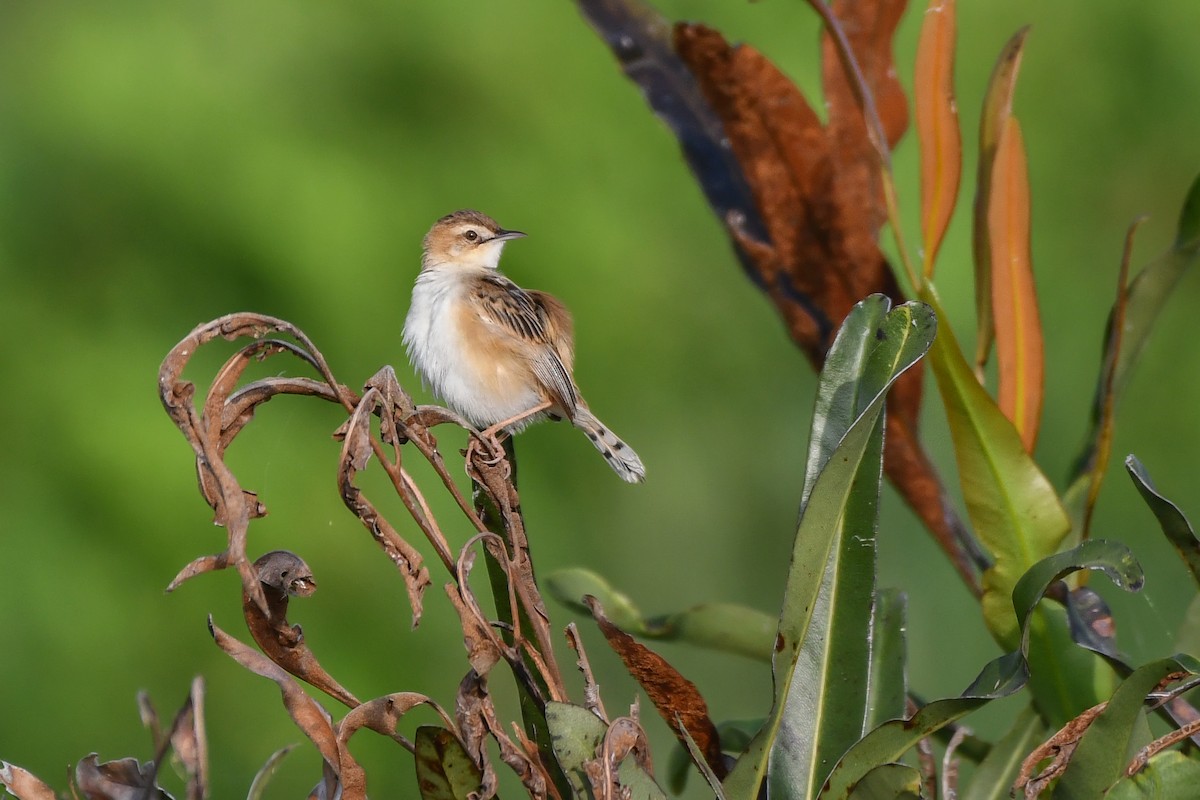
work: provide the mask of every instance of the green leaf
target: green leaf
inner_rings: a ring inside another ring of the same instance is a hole
[[[921,790],[921,777],[919,772],[913,768],[899,763],[890,763],[880,765],[871,770],[853,789],[849,796],[849,800],[918,800],[924,796]]]
[[[417,780],[422,800],[466,800],[481,788],[482,774],[453,733],[438,726],[420,726],[414,735],[414,751]]]
[[[772,792],[780,796],[811,796],[829,765],[863,733],[869,669],[869,617],[874,585],[874,528],[881,470],[882,420],[884,398],[893,381],[925,353],[935,334],[936,320],[927,306],[908,303],[887,314],[887,299],[874,295],[858,304],[847,318],[828,357],[819,388],[803,502],[781,614],[773,666],[775,700],[768,720],[725,780],[725,792],[734,799],[755,797],[770,766]],[[866,547],[855,547],[857,540],[871,543]]]
[[[994,638],[1006,649],[1016,648],[1019,628],[1010,600],[1018,578],[1041,559],[1055,552],[1071,525],[1049,481],[1024,449],[1017,431],[976,379],[964,357],[942,310],[932,283],[926,282],[920,293],[922,300],[931,305],[941,321],[940,333],[930,352],[930,361],[947,412],[966,508],[977,534],[996,561],[984,574],[982,604],[985,621]]]
[[[549,594],[561,603],[579,612],[590,616],[590,610],[581,602],[584,595],[592,595],[599,600],[610,620],[623,630],[641,638],[681,642],[708,649],[738,654],[759,661],[770,662],[777,618],[756,609],[728,603],[706,603],[678,612],[646,618],[629,597],[613,587],[600,575],[582,568],[568,568],[549,573],[543,584]]]
[[[1178,655],[1148,664],[1138,669],[1121,683],[1103,711],[1096,717],[1082,737],[1057,785],[1055,796],[1056,800],[1094,799],[1100,797],[1120,779],[1128,762],[1135,726],[1144,715],[1144,703],[1148,694],[1171,673],[1181,672],[1193,675],[1200,671],[1200,663],[1189,656]]]
[[[1013,593],[1013,603],[1017,613],[1031,622],[1024,628],[1022,648],[1028,655],[1031,674],[1030,687],[1039,710],[1052,727],[1060,727],[1076,715],[1109,695],[1113,673],[1107,663],[1076,645],[1070,633],[1065,609],[1057,605],[1036,606],[1053,583],[1074,572],[1085,569],[1101,571],[1119,587],[1133,592],[1140,591],[1145,575],[1131,552],[1123,544],[1104,540],[1088,540],[1075,548],[1044,559],[1023,575]]]
[[[903,592],[893,589],[877,590],[872,610],[870,670],[868,684],[867,716],[865,730],[870,730],[889,720],[905,717],[907,692],[905,667],[906,661],[905,621],[906,613],[906,597]]]
[[[1137,361],[1159,314],[1185,272],[1195,264],[1200,251],[1200,176],[1196,177],[1183,204],[1177,227],[1176,237],[1170,249],[1143,268],[1130,285],[1124,337],[1121,351],[1117,360],[1114,384],[1118,393],[1128,379],[1132,367]]]
[[[1024,758],[1046,738],[1047,729],[1036,710],[1031,706],[1024,709],[1004,736],[994,744],[976,770],[961,800],[1009,800],[1010,789],[1018,776]]]
[[[1106,800],[1175,800],[1193,795],[1200,784],[1200,761],[1189,757],[1178,751],[1168,750],[1155,755],[1144,768],[1133,776],[1120,779],[1105,795]]]
[[[261,800],[267,785],[276,772],[284,757],[297,746],[293,744],[284,747],[274,752],[263,765],[256,774],[248,791],[247,800]]]
[[[591,796],[590,784],[584,771],[584,763],[595,759],[607,729],[605,723],[589,710],[578,706],[549,701],[546,705],[546,719],[555,756],[573,789],[575,797],[585,798]],[[631,758],[626,758],[618,767],[618,776],[622,785],[630,789],[632,800],[666,800],[666,796],[651,777]]]
[[[1179,553],[1198,585],[1200,585],[1200,544],[1190,523],[1181,510],[1157,491],[1148,473],[1142,463],[1135,456],[1131,455],[1126,458],[1125,465],[1139,492],[1157,519],[1166,537]]]
[[[1096,569],[1102,571],[1123,587],[1141,587],[1141,568],[1124,547],[1115,543],[1094,540],[1086,542],[1073,550],[1044,559],[1022,576],[1011,598],[1020,623],[1019,649],[999,657],[988,664],[968,689],[959,697],[934,701],[921,708],[911,719],[889,721],[873,730],[850,749],[833,770],[821,793],[820,798],[842,798],[875,766],[896,761],[921,739],[993,700],[1013,694],[1024,686],[1029,676],[1029,650],[1032,624],[1042,617],[1038,604],[1051,585],[1069,573],[1081,569]]]

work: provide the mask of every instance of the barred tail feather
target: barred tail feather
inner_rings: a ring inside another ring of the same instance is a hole
[[[576,413],[573,420],[574,425],[585,433],[599,452],[603,455],[610,467],[624,480],[630,483],[642,483],[645,479],[645,468],[639,456],[586,408],[579,408]]]

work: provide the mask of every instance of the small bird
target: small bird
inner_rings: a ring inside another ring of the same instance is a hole
[[[522,289],[497,270],[504,244],[527,234],[503,228],[487,215],[473,210],[460,210],[439,219],[423,239],[422,269],[417,277],[402,337],[410,358],[423,381],[453,410],[486,434],[513,433],[542,418],[566,419],[583,431],[617,474],[627,482],[638,483],[645,479],[645,468],[636,453],[592,414],[573,380],[574,336],[571,314],[559,300],[547,293]]]

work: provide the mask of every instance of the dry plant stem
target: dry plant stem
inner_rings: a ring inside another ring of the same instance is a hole
[[[1200,720],[1193,721],[1176,730],[1170,732],[1142,748],[1128,766],[1125,771],[1126,776],[1132,776],[1145,767],[1152,757],[1161,751],[1200,732]]]
[[[1013,786],[1013,793],[1023,792],[1026,798],[1035,798],[1055,779],[1065,770],[1081,738],[1095,719],[1108,706],[1106,701],[1090,708],[1071,720],[1045,742],[1032,751],[1023,761],[1018,777]],[[1050,758],[1052,763],[1035,776],[1034,771],[1039,763]]]
[[[957,749],[964,739],[971,734],[970,730],[964,727],[959,727],[954,733],[945,751],[942,766],[942,794],[943,800],[956,800],[957,796],[958,774],[959,765],[956,756]]]
[[[609,718],[603,704],[598,686],[585,651],[576,624],[572,622],[567,625],[565,632],[568,643],[577,656],[577,665],[585,681],[584,690],[584,697],[585,707],[607,723]]]
[[[847,38],[844,29],[824,0],[806,0],[822,20],[827,31],[833,39],[844,68],[861,107],[866,125],[868,138],[879,156],[882,186],[888,220],[904,270],[913,288],[918,290],[922,284],[921,277],[915,269],[904,240],[892,172],[890,148],[872,94]]]

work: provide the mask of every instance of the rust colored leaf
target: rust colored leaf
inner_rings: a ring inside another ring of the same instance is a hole
[[[23,768],[0,760],[0,783],[7,790],[20,800],[57,800],[57,796],[51,787]]]
[[[992,303],[992,249],[988,220],[995,160],[1004,123],[1011,114],[1014,93],[1025,41],[1029,31],[1027,27],[1017,32],[1005,45],[994,68],[985,97],[980,126],[976,192],[974,206],[973,249],[975,268],[975,287],[977,334],[975,362],[977,376],[981,381],[995,335],[995,327]]]
[[[247,593],[243,592],[243,610],[247,626],[257,644],[270,659],[293,675],[307,682],[351,708],[358,706],[360,701],[324,670],[304,640],[300,625],[290,625],[287,619],[289,600],[291,596],[306,597],[316,591],[316,583],[312,576],[312,571],[300,557],[289,551],[277,549],[262,556],[253,563],[269,608],[266,614],[262,612]]]
[[[327,773],[331,778],[326,781],[325,790],[327,797],[334,797],[337,790],[337,780],[341,773],[338,747],[331,719],[327,711],[311,698],[289,674],[269,659],[221,630],[209,617],[209,628],[215,642],[228,655],[248,670],[273,681],[279,686],[285,708],[296,725],[316,746],[328,768]]]
[[[914,87],[915,123],[920,151],[921,177],[921,213],[924,253],[924,276],[932,279],[936,258],[955,207],[961,178],[962,146],[953,80],[954,76],[956,29],[956,0],[931,0],[924,17],[916,59]]]
[[[826,36],[823,62],[830,121],[824,126],[792,81],[749,45],[730,46],[719,33],[702,25],[680,24],[675,28],[675,47],[723,126],[762,219],[749,226],[742,214],[730,213],[724,220],[749,272],[781,312],[794,341],[819,369],[837,325],[859,299],[878,291],[901,303],[903,296],[877,241],[886,215],[876,153],[867,135],[861,110],[834,44]],[[983,560],[919,441],[917,425],[922,393],[921,370],[913,369],[899,380],[889,398],[885,468],[889,477],[930,530],[972,591],[979,592],[975,564]],[[843,25],[873,97],[887,140],[894,144],[907,126],[907,101],[896,79],[890,41],[906,4],[894,1],[882,3],[839,3],[833,11],[843,16]],[[751,233],[759,226],[767,232],[764,241]]]
[[[992,251],[992,293],[999,372],[998,405],[1018,431],[1027,452],[1033,453],[1040,421],[1044,381],[1043,340],[1032,269],[1030,246],[1030,199],[1025,151],[1019,123],[1010,115],[1005,121],[997,149],[988,215],[988,225]]]
[[[589,595],[584,600],[609,644],[622,660],[630,674],[642,687],[660,715],[686,750],[687,744],[681,729],[686,730],[704,756],[709,769],[721,779],[727,772],[721,750],[719,735],[709,715],[707,705],[696,686],[684,677],[663,658],[622,631],[609,621],[598,601]]]

